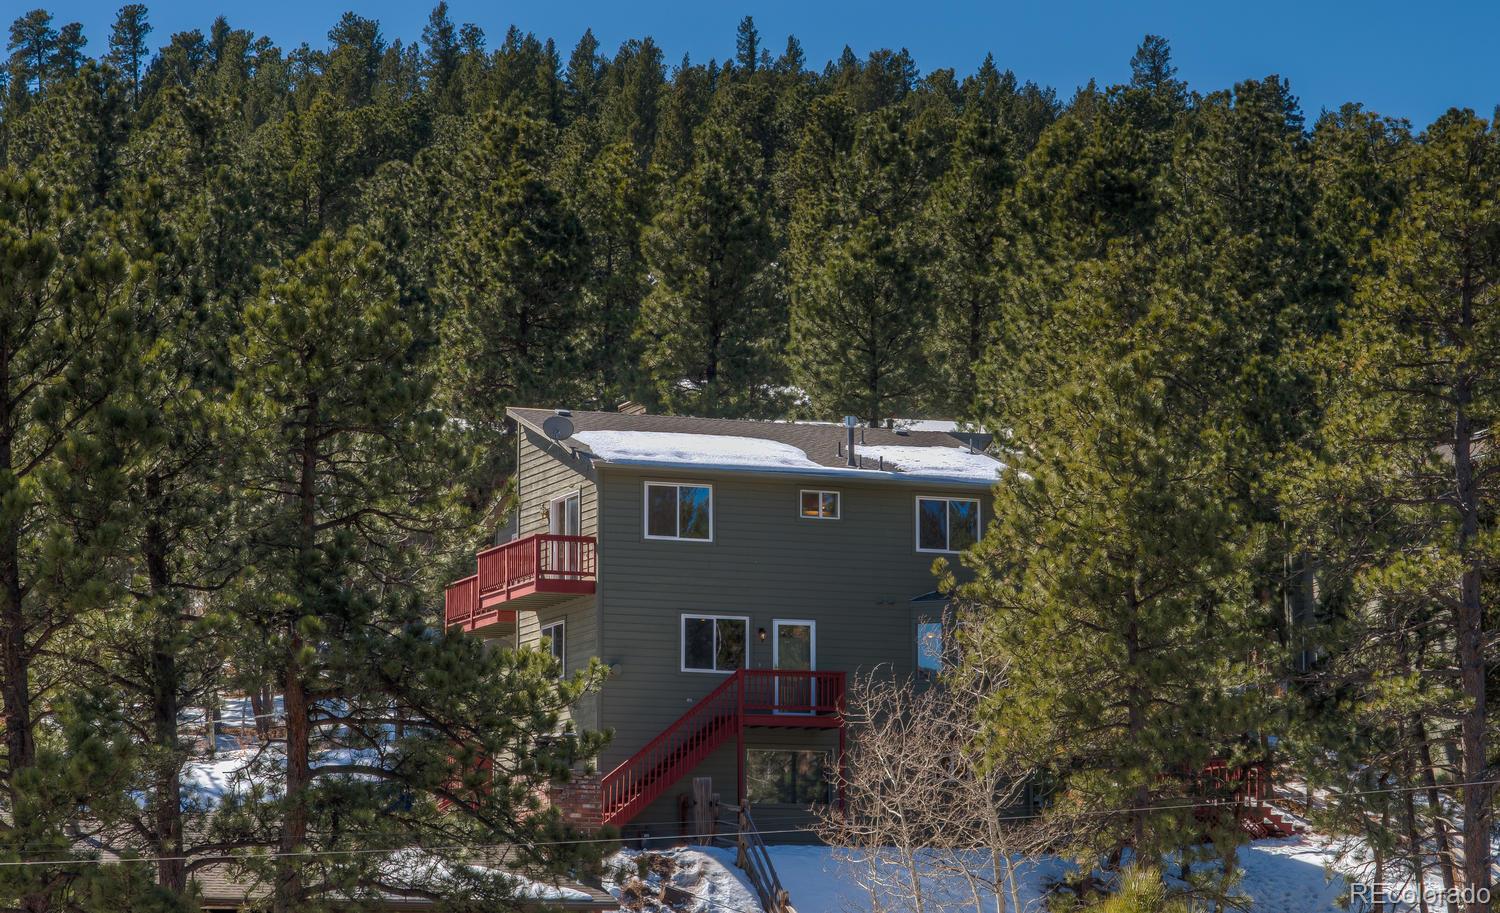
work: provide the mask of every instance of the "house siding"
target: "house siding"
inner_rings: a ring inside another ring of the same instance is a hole
[[[575,458],[572,453],[525,425],[519,425],[519,446],[516,479],[516,526],[519,537],[548,532],[548,520],[544,511],[554,499],[576,492],[580,495],[580,534],[596,537],[598,496],[595,471],[587,460]],[[599,654],[599,601],[597,593],[535,610],[522,610],[517,613],[517,640],[522,647],[538,647],[541,641],[541,628],[560,619],[565,621],[565,671],[570,674],[585,669],[591,658]],[[578,728],[593,729],[599,726],[599,698],[598,694],[584,697],[572,710],[571,719]]]
[[[518,537],[548,532],[548,523],[544,512],[553,499],[577,492],[581,494],[581,535],[597,536],[597,512],[598,502],[595,470],[586,459],[577,458],[556,443],[526,426],[521,425],[516,480]]]
[[[644,745],[724,679],[720,674],[680,671],[680,628],[682,613],[749,616],[749,667],[773,668],[774,619],[815,620],[817,669],[905,677],[915,671],[915,620],[933,611],[931,603],[911,603],[912,598],[934,590],[933,555],[915,549],[915,499],[918,494],[979,498],[973,487],[938,488],[862,482],[808,485],[795,479],[740,473],[669,472],[610,466],[598,478],[600,543],[601,657],[618,669],[606,686],[599,722],[616,733],[600,760],[607,771]],[[714,487],[713,542],[647,540],[643,530],[643,483],[656,480],[710,482]],[[810,487],[841,491],[842,511],[839,520],[808,520],[798,516],[798,491]],[[732,803],[735,788],[731,750],[728,779],[712,758],[699,768],[715,778],[715,788]],[[640,819],[661,820],[664,809],[675,820],[675,790],[670,790]],[[792,730],[762,737],[808,741],[825,735]],[[981,518],[987,523],[991,508],[985,495]],[[768,632],[764,644],[756,636],[760,627]]]

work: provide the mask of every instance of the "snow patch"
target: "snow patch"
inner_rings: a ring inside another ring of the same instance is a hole
[[[573,435],[574,439],[588,446],[597,457],[611,462],[697,465],[710,464],[719,466],[745,468],[826,469],[810,459],[800,448],[780,442],[749,437],[667,432],[624,431],[583,431]]]
[[[612,874],[604,880],[604,886],[617,900],[626,901],[639,896],[641,913],[759,913],[762,908],[754,891],[743,874],[734,864],[734,852],[722,849],[702,847],[677,847],[658,850],[622,850],[609,858],[607,868]],[[664,890],[670,891],[670,900],[664,901],[659,899]],[[645,869],[645,878],[641,877],[640,869]]]
[[[1003,464],[991,457],[981,453],[971,453],[966,448],[934,447],[903,445],[869,445],[856,448],[868,467],[870,461],[883,461],[885,466],[906,474],[919,477],[991,482],[996,481]]]
[[[181,778],[184,809],[215,807],[228,796],[243,796],[259,783],[276,790],[282,782],[286,756],[281,745],[264,749],[244,749],[220,752],[210,758],[196,759],[184,766]],[[313,768],[331,765],[360,765],[379,768],[384,762],[379,752],[372,749],[338,749],[317,754],[309,760]]]
[[[616,463],[656,465],[686,465],[702,467],[812,471],[825,475],[854,474],[879,477],[874,467],[883,464],[887,472],[927,479],[993,483],[1004,465],[990,456],[959,447],[896,445],[868,445],[856,447],[863,468],[828,467],[811,460],[802,449],[786,443],[749,437],[669,432],[624,431],[582,431],[572,437],[589,448],[597,458]]]
[[[1248,913],[1345,913],[1350,895],[1349,865],[1358,863],[1357,846],[1352,856],[1350,840],[1306,835],[1284,839],[1257,840],[1239,849],[1240,889],[1249,899]],[[773,845],[768,848],[775,869],[798,913],[876,913],[902,907],[902,901],[895,897],[874,897],[868,889],[870,860],[859,851],[816,845]],[[684,847],[643,853],[670,858],[676,866],[670,879],[648,874],[647,883],[658,891],[663,881],[670,881],[699,899],[686,905],[645,904],[644,913],[758,913],[762,909],[744,875],[734,864],[735,852],[715,847]],[[1033,860],[1015,860],[1016,897],[1021,913],[1042,913],[1047,886],[1069,871],[1072,865],[1052,855]],[[925,874],[922,885],[928,913],[975,913],[974,886],[950,867],[945,874]],[[886,884],[903,878],[902,866],[894,850],[876,863]],[[642,851],[627,850],[612,856],[613,867],[633,874]],[[988,860],[979,854],[966,861],[971,871],[982,873],[989,881]],[[980,908],[987,911],[999,909],[989,888],[980,888]],[[935,856],[923,867],[928,873],[944,872],[943,860]],[[623,884],[606,882],[606,886],[618,899],[624,897]],[[1393,905],[1391,913],[1413,913],[1408,905]],[[1430,913],[1447,913],[1440,902]],[[1005,910],[1013,909],[1007,890]]]

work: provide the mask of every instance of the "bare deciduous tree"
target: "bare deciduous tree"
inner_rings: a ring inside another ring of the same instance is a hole
[[[1057,825],[1035,815],[1025,759],[992,757],[977,741],[976,714],[986,695],[1003,684],[1003,675],[990,667],[982,679],[953,667],[936,683],[882,676],[880,671],[851,683],[848,710],[855,730],[843,783],[847,805],[843,812],[832,808],[820,821],[819,834],[827,843],[842,848],[858,882],[869,894],[873,913],[896,909],[916,913],[970,909],[978,913],[1020,913],[1022,907],[1017,869],[1050,846]]]

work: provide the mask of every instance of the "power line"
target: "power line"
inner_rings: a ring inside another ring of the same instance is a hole
[[[249,854],[249,858],[262,859],[378,854],[414,850],[430,852],[509,849],[519,845],[530,847],[582,845],[628,842],[624,837],[614,837],[517,843],[469,844],[383,848],[358,847],[340,850],[305,850]],[[0,861],[0,867],[126,862],[141,863],[172,861],[242,861],[248,857],[229,854],[204,854],[193,856],[161,856],[120,858],[112,860],[84,857],[77,857],[55,860],[26,860]],[[1241,803],[1231,800],[1204,800],[1181,804],[1142,806],[1086,811],[1080,815],[1093,816],[1206,808],[1232,808]],[[747,835],[753,833],[776,835],[813,832],[811,827],[797,827],[755,831],[733,830],[710,833],[683,834],[645,839],[699,840]],[[1426,786],[1358,790],[1340,794],[1348,796],[1386,794],[1425,790]],[[1500,784],[1500,778],[1447,784],[1439,788],[1449,789]],[[1015,821],[1034,820],[1042,816],[1034,814],[997,817],[995,821]]]
[[[626,843],[627,839],[619,837],[603,837],[567,840],[415,846],[409,845],[391,848],[356,847],[334,850],[307,850],[260,852],[238,855],[228,853],[166,856],[137,856],[109,859],[94,857],[74,857],[50,860],[20,860],[0,861],[0,867],[19,867],[41,865],[112,864],[117,863],[152,863],[181,861],[220,862],[235,862],[284,858],[304,858],[395,853],[412,850],[427,852],[447,852],[512,849],[518,846],[531,847]],[[706,834],[686,834],[652,839],[696,840],[747,835],[752,833],[773,834],[810,833],[810,827],[749,831],[724,831]]]

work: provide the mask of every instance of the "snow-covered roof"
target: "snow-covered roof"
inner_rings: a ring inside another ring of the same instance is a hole
[[[991,483],[995,482],[1003,465],[999,461],[985,454],[958,447],[917,447],[897,445],[877,445],[860,448],[860,453],[868,459],[874,459],[901,472],[914,476],[948,479],[960,479]]]
[[[590,456],[596,463],[669,468],[690,467],[707,470],[784,473],[810,477],[993,485],[1003,467],[1001,462],[983,452],[989,435],[953,430],[908,430],[893,428],[855,428],[855,465],[848,464],[846,427],[824,422],[757,421],[599,412],[565,412],[574,430],[560,445]],[[540,434],[543,423],[558,412],[551,410],[512,408],[508,414]]]
[[[573,439],[586,445],[596,458],[618,463],[679,464],[800,469],[821,469],[820,464],[813,462],[801,448],[776,441],[731,435],[638,431],[583,431],[574,433]]]

